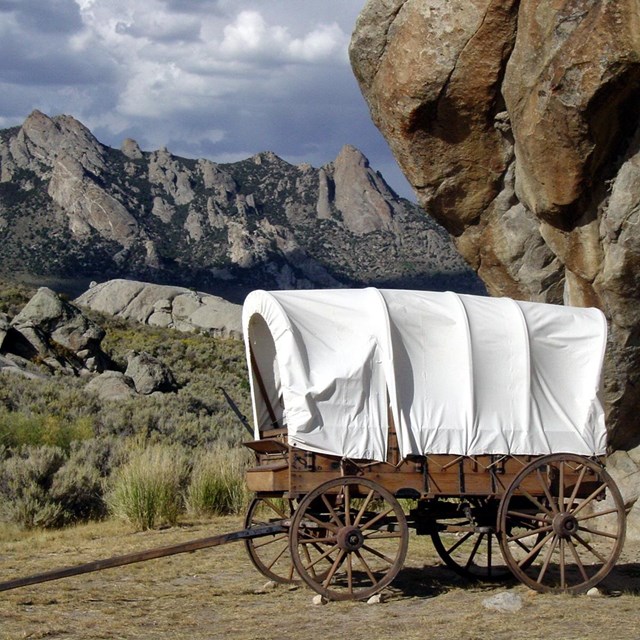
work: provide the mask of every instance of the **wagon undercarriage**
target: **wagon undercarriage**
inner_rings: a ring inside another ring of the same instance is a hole
[[[472,457],[435,455],[398,464],[384,463],[359,464],[307,452],[302,456],[276,439],[269,444],[268,439],[247,445],[260,449],[259,464],[248,472],[248,486],[258,490],[245,522],[247,528],[280,522],[289,531],[245,542],[253,564],[266,576],[281,583],[301,580],[328,599],[363,599],[389,585],[403,566],[411,530],[431,537],[436,551],[446,565],[469,579],[496,581],[512,575],[537,591],[583,592],[602,580],[612,569],[624,543],[625,509],[620,493],[600,462],[573,454],[555,454],[537,457],[484,456]],[[324,481],[309,488],[320,473]],[[287,484],[287,491],[277,490]]]

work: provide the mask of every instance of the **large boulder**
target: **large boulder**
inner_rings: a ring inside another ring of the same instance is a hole
[[[481,276],[490,294],[555,303],[600,307],[609,319],[610,331],[605,381],[610,443],[614,448],[630,449],[640,444],[640,278],[636,277],[640,266],[640,110],[640,29],[636,1],[603,2],[487,0],[369,0],[359,17],[351,43],[351,62],[375,122],[383,133],[424,208],[451,232],[459,251]]]
[[[203,331],[219,337],[241,338],[241,306],[229,302],[220,297],[175,286],[159,285],[129,280],[118,279],[97,284],[76,299],[76,303],[96,311],[155,326],[172,328],[186,332]]]
[[[165,364],[156,358],[145,352],[138,352],[132,351],[128,356],[128,361],[127,368],[124,375],[132,380],[134,386],[137,393],[143,395],[148,395],[155,392],[168,392],[177,390],[177,384],[172,372]]]
[[[132,379],[121,372],[115,371],[105,371],[91,380],[85,387],[86,391],[96,394],[100,400],[107,401],[119,401],[128,399],[136,396],[136,391]]]
[[[110,366],[110,360],[100,347],[100,343],[104,335],[104,330],[88,318],[75,306],[67,302],[50,289],[42,286],[20,312],[14,317],[6,331],[0,347],[3,353],[12,353],[31,360],[36,359],[54,369],[60,369],[75,373],[101,371]]]

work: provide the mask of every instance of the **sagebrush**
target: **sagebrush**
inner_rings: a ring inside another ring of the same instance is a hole
[[[25,528],[62,526],[73,522],[103,517],[106,512],[105,496],[117,473],[130,457],[131,442],[144,449],[159,446],[175,447],[185,452],[188,461],[196,461],[209,450],[234,451],[246,436],[244,429],[227,405],[220,388],[224,388],[236,401],[244,413],[249,414],[249,389],[243,345],[239,340],[215,338],[202,333],[181,333],[174,330],[151,327],[83,310],[107,331],[102,346],[114,362],[124,371],[129,350],[144,351],[163,361],[175,375],[179,388],[176,392],[108,402],[85,390],[87,379],[61,375],[28,378],[0,373],[0,518]],[[0,309],[13,316],[27,302],[32,292],[20,286],[13,287],[0,282]],[[241,480],[226,479],[227,490],[217,492],[222,503],[211,511],[234,512],[241,492],[234,483],[242,484]],[[180,488],[179,513],[183,512],[188,489],[186,484]],[[194,488],[190,502],[192,509],[205,511],[209,508],[197,507]],[[188,479],[193,465],[188,464]]]

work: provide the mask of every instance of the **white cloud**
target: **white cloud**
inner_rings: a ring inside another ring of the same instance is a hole
[[[289,49],[292,57],[310,62],[326,59],[336,56],[342,57],[346,65],[347,59],[347,54],[348,38],[337,24],[335,23],[329,25],[321,25],[301,39],[295,39],[290,42]]]
[[[346,64],[346,50],[349,39],[337,23],[319,25],[301,37],[293,37],[287,27],[280,25],[268,25],[263,16],[257,11],[240,11],[235,21],[224,28],[224,37],[219,48],[221,54],[228,58],[241,60],[254,59],[259,55],[262,60],[279,60],[282,64],[313,62],[341,58]]]
[[[237,159],[268,149],[287,157],[323,163],[333,159],[344,142],[359,145],[375,167],[377,153],[390,155],[378,137],[371,143],[373,127],[347,61],[349,35],[365,0],[328,0],[308,2],[293,0],[0,0],[0,88],[0,125],[18,124],[35,107],[49,113],[69,113],[95,129],[103,142],[119,146],[123,136],[135,137],[142,144],[164,146],[184,154]]]

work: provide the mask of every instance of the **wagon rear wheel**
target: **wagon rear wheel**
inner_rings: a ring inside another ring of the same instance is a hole
[[[331,600],[350,600],[367,598],[387,586],[396,576],[403,566],[408,544],[408,528],[403,510],[393,495],[374,481],[353,477],[342,477],[323,483],[303,498],[294,516],[290,535],[291,555],[298,574],[313,590]]]
[[[472,498],[468,500],[437,504],[435,510],[441,512],[441,517],[436,517],[432,524],[431,536],[434,547],[440,557],[449,568],[469,580],[498,581],[512,575],[501,554],[496,532],[498,500],[489,498]]]
[[[517,578],[538,592],[559,591],[574,593],[584,591],[600,582],[614,566],[624,543],[625,531],[625,509],[620,493],[612,479],[601,465],[584,457],[572,454],[553,454],[533,461],[518,474],[503,497],[498,514],[501,547],[505,560]],[[516,528],[512,527],[514,522],[520,525]]]
[[[293,583],[297,578],[289,549],[289,537],[287,531],[254,539],[245,539],[245,545],[251,561],[258,571],[270,579],[278,583]],[[250,528],[290,520],[296,508],[297,501],[280,498],[271,498],[255,497],[250,504],[245,519],[245,528]]]

